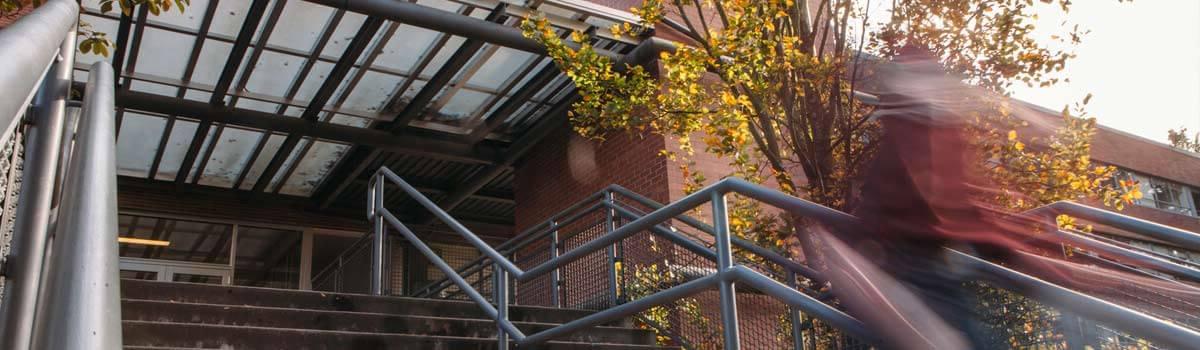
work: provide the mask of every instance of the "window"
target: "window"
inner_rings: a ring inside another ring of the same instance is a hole
[[[1199,195],[1188,187],[1168,180],[1144,175],[1121,169],[1117,176],[1121,178],[1129,179],[1137,182],[1144,197],[1136,202],[1140,205],[1161,209],[1191,216],[1197,216],[1195,197]]]

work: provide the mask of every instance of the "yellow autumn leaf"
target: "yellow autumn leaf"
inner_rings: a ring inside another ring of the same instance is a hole
[[[1008,140],[1015,140],[1017,137],[1017,132],[1014,130],[1010,130],[1007,135]]]

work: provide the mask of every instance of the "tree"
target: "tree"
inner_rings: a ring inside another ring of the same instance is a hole
[[[189,4],[191,0],[103,0],[99,2],[101,13],[111,12],[116,7],[126,16],[131,15],[133,10],[136,6],[146,6],[148,11],[154,15],[158,15],[164,11],[170,11],[173,7],[182,13]],[[112,47],[112,43],[108,38],[106,33],[95,31],[88,22],[80,20],[78,27],[78,34],[83,39],[78,42],[79,50],[84,53],[93,53],[103,56],[108,56]],[[10,15],[26,7],[36,7],[42,4],[44,0],[0,0],[0,17]]]
[[[1187,128],[1181,126],[1178,130],[1172,129],[1168,130],[1168,140],[1173,147],[1192,152],[1200,153],[1200,133],[1196,133],[1189,136]]]
[[[648,0],[632,11],[642,19],[640,26],[621,25],[610,28],[616,35],[640,35],[639,28],[669,27],[690,39],[671,52],[662,52],[657,76],[638,66],[618,68],[589,45],[586,33],[574,33],[567,39],[580,44],[576,50],[542,19],[526,20],[522,25],[526,35],[544,44],[552,58],[574,82],[582,98],[574,104],[570,115],[576,132],[598,139],[611,130],[648,130],[677,137],[682,145],[681,166],[690,179],[703,179],[702,175],[689,171],[689,156],[694,152],[692,136],[700,135],[704,150],[729,159],[734,174],[754,181],[773,180],[783,191],[838,209],[847,209],[853,195],[852,183],[874,149],[878,127],[865,117],[872,111],[853,95],[876,61],[855,52],[868,52],[885,61],[908,43],[920,43],[935,52],[947,69],[974,84],[1002,96],[1013,83],[1047,86],[1060,80],[1056,75],[1074,54],[1046,46],[1033,39],[1035,12],[1032,0],[893,0],[889,18],[874,23],[865,9],[870,0],[774,1],[717,0],[703,1],[672,1]],[[980,144],[1009,171],[993,172],[1006,183],[1046,193],[1030,204],[1056,199],[1120,198],[1123,186],[1106,181],[1112,173],[1089,164],[1087,143],[1094,123],[1066,117],[1066,128],[1048,148],[1027,148],[1013,135],[1020,122],[999,98],[990,114],[978,116]],[[1067,24],[1055,40],[1078,44],[1085,31]],[[817,257],[814,241],[801,244],[806,256]],[[1070,0],[1053,1],[1056,11],[1070,11]],[[804,227],[802,218],[790,218],[797,227]]]
[[[588,34],[577,32],[563,40],[544,18],[523,21],[525,35],[542,43],[558,66],[572,79],[581,97],[569,114],[576,132],[599,140],[610,131],[650,131],[678,138],[680,152],[664,151],[670,159],[677,160],[692,190],[704,182],[705,175],[691,170],[696,136],[704,150],[729,160],[733,175],[757,182],[772,181],[783,191],[837,209],[848,210],[854,198],[853,182],[874,151],[878,126],[866,118],[873,110],[854,96],[879,61],[886,61],[907,44],[919,44],[933,51],[947,70],[971,84],[996,94],[989,110],[974,115],[976,142],[988,159],[981,167],[1008,191],[983,196],[999,206],[1018,210],[1058,200],[1098,200],[1118,208],[1139,196],[1134,184],[1112,180],[1115,169],[1090,162],[1090,141],[1095,125],[1082,110],[1087,100],[1077,105],[1074,117],[1064,110],[1061,127],[1046,138],[1020,137],[1028,123],[1015,116],[1004,96],[1014,83],[1045,87],[1059,82],[1058,74],[1075,54],[1034,40],[1035,4],[1033,0],[892,0],[887,18],[870,18],[871,0],[647,0],[631,11],[641,18],[639,25],[621,24],[609,29],[616,35],[645,36],[647,28],[667,28],[689,39],[669,52],[662,52],[656,72],[637,66],[617,67],[589,44]],[[790,227],[772,229],[761,223],[762,209],[735,199],[732,232],[788,254],[798,244],[810,264],[820,269],[819,250],[810,235],[799,235],[800,243],[789,238],[810,225],[801,217],[783,217]],[[1052,39],[1071,45],[1079,43],[1086,30],[1066,22]],[[1070,0],[1041,0],[1043,8],[1068,13],[1072,5]]]

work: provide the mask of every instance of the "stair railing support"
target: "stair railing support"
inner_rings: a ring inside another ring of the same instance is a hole
[[[386,238],[386,229],[383,218],[379,213],[379,208],[383,208],[384,186],[384,180],[376,175],[372,189],[372,215],[373,227],[372,231],[374,235],[372,241],[370,295],[382,295],[384,282],[384,258]]]
[[[736,350],[740,348],[736,301],[736,290],[734,284],[735,276],[732,272],[733,263],[726,197],[722,191],[713,191],[711,197],[713,221],[717,251],[717,269],[720,276],[718,288],[723,337],[725,350]]]
[[[118,264],[115,129],[114,72],[107,62],[96,62],[91,67],[75,144],[59,209],[48,267],[42,312],[38,314],[33,349],[117,349],[122,347],[120,291]]]
[[[607,247],[609,284],[608,286],[611,305],[615,305],[619,304],[618,293],[618,275],[616,269],[618,262],[616,254],[616,249],[617,243],[613,243]],[[604,193],[604,201],[609,204],[609,209],[605,210],[605,221],[604,232],[606,236],[616,230],[615,223],[615,211],[611,208],[615,205],[614,200],[613,192],[606,190]]]
[[[509,293],[508,282],[508,273],[498,264],[493,264],[493,299],[496,305],[497,314],[496,319],[497,350],[505,350],[509,349],[509,339],[508,334],[502,326],[503,322],[508,320]]]
[[[562,307],[560,298],[561,288],[560,284],[561,275],[561,271],[559,268],[555,268],[551,274],[550,278],[551,290],[551,305],[558,307]],[[555,227],[550,234],[550,259],[557,258],[559,253],[559,234],[556,220],[551,221],[551,226]]]
[[[789,316],[791,325],[790,329],[792,337],[793,349],[800,350],[804,349],[802,327],[803,319],[799,308],[793,306],[789,306]],[[788,282],[788,286],[794,288],[792,289],[800,290],[797,281],[797,274],[793,271],[789,270],[787,274]]]
[[[62,40],[54,64],[46,74],[32,104],[31,124],[25,146],[25,159],[18,205],[15,212],[11,249],[6,260],[6,280],[0,312],[0,349],[29,349],[32,340],[40,286],[42,278],[43,261],[49,234],[51,213],[55,190],[60,151],[66,113],[66,102],[69,93],[75,61],[76,29],[70,29]],[[9,184],[16,180],[9,178]]]

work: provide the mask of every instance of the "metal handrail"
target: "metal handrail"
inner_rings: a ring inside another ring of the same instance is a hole
[[[567,208],[551,216],[546,220],[524,231],[520,234],[496,247],[501,253],[510,253],[549,235],[559,228],[570,225],[584,215],[599,209],[609,209],[628,219],[635,219],[641,215],[619,205],[614,201],[604,201],[608,193],[619,194],[653,210],[661,208],[663,204],[643,196],[616,184],[612,184]],[[811,280],[821,280],[815,270],[791,260],[778,253],[737,237],[731,237],[731,241],[736,247],[753,253],[789,271]],[[673,228],[669,226],[654,226],[653,231],[692,252],[715,260],[715,253],[710,248],[698,245],[693,240],[677,235],[669,235],[664,232]],[[689,215],[681,215],[675,218],[711,236],[715,234],[713,227]],[[450,286],[449,279],[444,279],[429,285],[414,295],[420,297],[433,295]],[[466,275],[484,268],[485,256],[481,256],[457,270],[460,275]],[[585,210],[579,211],[585,204],[596,202]],[[565,240],[566,236],[559,239]]]
[[[739,348],[734,283],[743,283],[866,341],[878,344],[879,339],[858,320],[795,289],[733,262],[725,199],[726,194],[735,193],[813,219],[832,227],[851,227],[859,221],[850,215],[764,187],[734,178],[727,178],[647,214],[619,228],[527,270],[518,267],[389,169],[382,167],[375,174],[376,183],[371,196],[373,203],[381,203],[383,179],[397,186],[494,262],[495,306],[491,304],[382,205],[371,205],[376,222],[386,222],[409,240],[497,323],[500,348],[506,348],[508,335],[520,346],[539,344],[562,335],[639,313],[649,308],[674,301],[714,287],[718,288],[726,350]],[[717,252],[717,272],[528,336],[517,329],[506,317],[508,302],[503,285],[510,277],[517,281],[529,281],[644,230],[669,236],[674,232],[658,232],[652,229],[663,222],[679,216],[705,203],[712,203]],[[1105,320],[1118,327],[1127,329],[1158,343],[1182,347],[1200,342],[1200,333],[1172,323],[1028,276],[957,251],[949,250],[950,255],[965,266],[971,266],[998,286],[1026,294],[1035,294],[1035,298],[1079,315]]]
[[[37,91],[45,74],[55,62],[54,58],[63,40],[75,25],[79,14],[79,8],[75,1],[67,0],[55,0],[47,2],[9,26],[0,31],[0,62],[4,62],[4,69],[0,69],[0,90],[5,94],[0,100],[0,137],[6,138]]]
[[[7,140],[20,120],[13,112],[11,103],[25,102],[19,99],[33,81],[29,74],[41,72],[42,65],[50,63],[25,118],[29,123],[25,147],[22,177],[13,223],[10,249],[6,258],[5,283],[0,311],[0,349],[28,349],[32,342],[40,286],[43,280],[43,265],[51,224],[51,212],[60,189],[58,179],[64,176],[64,157],[60,156],[63,138],[69,135],[63,132],[76,51],[76,32],[73,27],[77,16],[77,5],[72,1],[54,1],[39,8],[0,33],[0,61],[7,65],[0,72],[0,90],[6,93],[0,97],[0,118],[14,117],[10,120],[0,122],[0,140]]]
[[[44,309],[37,318],[33,349],[116,349],[122,346],[117,240],[117,222],[114,80],[114,72],[107,62],[97,62],[91,66],[75,144],[58,213],[45,290]]]
[[[1064,214],[1088,221],[1100,223],[1121,229],[1145,235],[1149,237],[1172,243],[1189,250],[1200,251],[1200,234],[1156,223],[1106,210],[1068,201],[1060,201],[1026,212],[1031,215],[1044,215],[1051,218],[1060,214]]]

